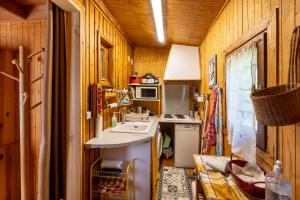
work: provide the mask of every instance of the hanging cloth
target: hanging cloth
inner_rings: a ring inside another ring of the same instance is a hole
[[[257,125],[253,105],[250,97],[252,86],[257,83],[256,79],[257,69],[257,50],[256,45],[251,45],[253,46],[243,48],[240,52],[234,53],[228,58],[226,68],[226,97],[227,119],[228,142],[231,146],[232,153],[250,162],[256,163],[256,131]]]
[[[209,119],[207,128],[203,137],[201,138],[203,138],[204,148],[203,153],[209,153],[211,148],[211,147],[216,145],[216,136],[215,119],[215,115],[217,99],[217,90],[215,89],[213,89],[212,94],[212,98],[211,111]]]
[[[216,139],[216,155],[218,156],[222,156],[223,154],[223,126],[222,122],[223,118],[222,117],[222,91],[220,87],[215,88],[217,95],[216,103],[215,120]]]

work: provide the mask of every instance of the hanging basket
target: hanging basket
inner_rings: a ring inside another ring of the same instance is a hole
[[[251,97],[256,115],[257,121],[262,124],[270,126],[281,126],[288,125],[296,123],[300,121],[300,84],[288,84],[284,85],[281,85],[260,90],[252,93]]]
[[[299,70],[298,61],[300,41],[300,28],[298,25],[294,30],[292,34],[290,53],[289,67],[288,78],[288,84],[268,88],[253,92],[251,95],[251,98],[253,103],[256,116],[258,122],[264,125],[271,126],[283,126],[287,125],[294,124],[300,121],[300,85],[297,81],[297,74],[297,70]]]

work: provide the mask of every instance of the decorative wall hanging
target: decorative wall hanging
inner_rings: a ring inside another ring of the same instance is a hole
[[[216,84],[217,80],[217,71],[216,73],[217,67],[217,55],[214,55],[210,60],[208,66],[209,70],[208,68],[209,75],[208,73],[209,81],[209,88],[213,88]]]

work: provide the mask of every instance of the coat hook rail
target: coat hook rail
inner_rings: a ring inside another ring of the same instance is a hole
[[[0,71],[0,75],[1,74],[7,77],[19,82],[19,79],[15,77],[4,72]]]
[[[21,72],[23,75],[24,73],[18,62],[20,62],[15,59],[13,59],[12,62],[12,64],[16,66],[18,68],[19,72]]]
[[[32,59],[32,57],[45,51],[45,48],[41,48],[41,49],[27,56],[28,59]]]

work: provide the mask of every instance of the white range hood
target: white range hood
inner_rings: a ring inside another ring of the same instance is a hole
[[[199,51],[199,47],[195,46],[191,46],[172,44],[168,59],[166,68],[164,76],[164,80],[177,80],[200,80],[200,68]]]

